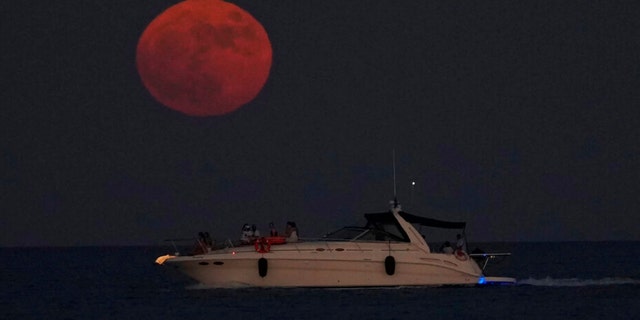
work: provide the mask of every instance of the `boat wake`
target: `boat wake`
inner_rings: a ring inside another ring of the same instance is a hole
[[[538,279],[532,278],[517,280],[517,285],[525,285],[549,287],[573,287],[596,286],[628,285],[640,285],[640,279],[626,278],[613,278],[591,279],[568,278],[566,279],[556,279],[548,277],[543,279]]]

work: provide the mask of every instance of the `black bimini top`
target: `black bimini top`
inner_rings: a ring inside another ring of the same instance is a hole
[[[403,211],[400,211],[400,216],[408,222],[414,224],[419,224],[423,226],[439,228],[450,229],[465,229],[466,225],[466,222],[454,222],[438,220],[435,219],[417,216]],[[395,223],[395,219],[391,210],[386,212],[378,213],[366,213],[365,216],[368,226],[373,226],[382,224],[386,224]]]
[[[368,213],[364,214],[367,221],[365,227],[346,227],[325,235],[323,238],[334,240],[365,241],[392,241],[411,242],[410,238],[391,211],[377,213]],[[451,229],[465,229],[466,222],[451,222],[422,217],[410,214],[406,212],[399,212],[400,216],[410,224],[418,224],[429,227]]]
[[[365,228],[382,231],[393,235],[402,241],[410,241],[410,240],[406,232],[400,225],[391,211],[378,213],[366,213],[364,217],[368,220]],[[448,229],[460,229],[464,230],[466,226],[466,222],[455,222],[445,221],[422,217],[401,211],[399,214],[403,219],[412,224],[419,224],[423,226],[430,227]]]

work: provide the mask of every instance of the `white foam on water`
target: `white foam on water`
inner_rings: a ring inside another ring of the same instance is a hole
[[[591,279],[568,278],[564,279],[557,279],[549,277],[542,279],[531,278],[518,280],[516,284],[521,285],[543,286],[548,287],[571,287],[594,286],[628,285],[640,285],[640,279],[626,278],[613,278]]]

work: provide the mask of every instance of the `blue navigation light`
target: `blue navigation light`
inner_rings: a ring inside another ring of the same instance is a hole
[[[486,283],[485,277],[483,276],[481,276],[478,280],[478,284],[482,285]]]

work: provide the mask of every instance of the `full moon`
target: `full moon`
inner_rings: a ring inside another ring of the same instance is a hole
[[[136,62],[138,71],[143,84],[154,98],[167,107],[191,116],[217,116],[232,112],[254,99],[262,89],[268,77],[272,61],[272,49],[267,33],[261,24],[249,13],[233,4],[219,0],[186,0],[170,7],[151,22],[140,37],[137,47]]]

